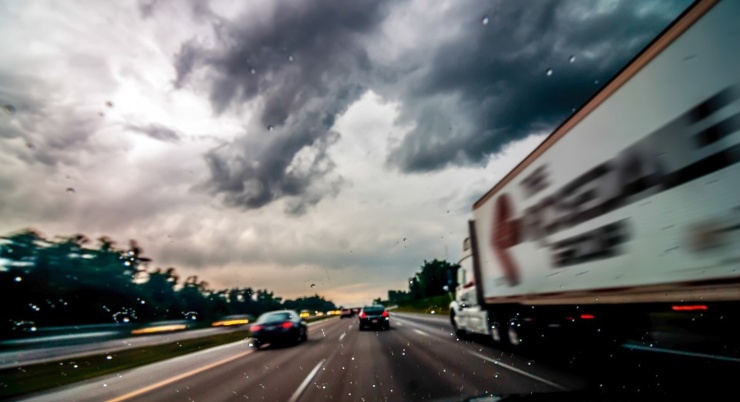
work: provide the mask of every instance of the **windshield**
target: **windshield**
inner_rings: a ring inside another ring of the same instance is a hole
[[[585,393],[587,400],[676,399],[700,393],[703,400],[734,391],[740,360],[740,30],[740,0],[246,0],[0,1],[0,388],[0,400],[181,400],[376,401],[458,400],[479,396]]]

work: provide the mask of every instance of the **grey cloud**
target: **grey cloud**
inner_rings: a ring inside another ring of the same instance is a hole
[[[131,124],[127,124],[125,127],[130,130],[140,133],[157,140],[168,142],[179,142],[181,139],[181,135],[176,131],[168,127],[155,123],[151,123],[143,125]]]
[[[238,110],[242,103],[259,100],[259,121],[251,124],[242,135],[231,143],[212,150],[204,156],[212,177],[202,186],[216,194],[222,194],[226,204],[246,208],[258,208],[278,199],[289,197],[287,213],[300,214],[323,198],[322,189],[335,195],[342,178],[331,177],[333,166],[326,153],[326,147],[336,141],[336,134],[330,131],[336,118],[365,91],[363,84],[370,71],[370,62],[361,42],[363,35],[372,31],[383,19],[384,9],[382,1],[337,2],[328,0],[308,3],[284,1],[278,2],[268,21],[254,21],[247,14],[230,21],[213,21],[218,43],[212,47],[206,47],[195,40],[184,43],[174,61],[177,74],[175,85],[180,88],[195,80],[196,71],[204,71],[213,111],[218,114],[234,109]],[[301,171],[290,168],[301,150],[308,150],[314,157]]]
[[[638,10],[631,1],[618,2],[613,9],[596,14],[591,10],[581,10],[582,3],[575,1],[537,2],[537,8],[526,2],[503,2],[494,12],[481,3],[454,3],[466,11],[453,14],[467,16],[461,21],[449,21],[465,28],[455,39],[436,48],[429,60],[419,60],[413,75],[383,91],[384,95],[401,99],[403,106],[400,121],[416,123],[415,127],[389,154],[388,163],[406,172],[428,171],[439,169],[451,164],[461,165],[484,162],[488,155],[498,152],[506,144],[534,132],[552,129],[591,96],[653,37],[685,8],[689,1],[677,1],[664,8]],[[479,20],[482,15],[490,15],[490,23],[484,26]],[[569,63],[570,54],[576,56],[575,62]],[[547,69],[554,69],[551,76],[546,75]]]
[[[13,153],[17,158],[27,163],[39,163],[49,166],[55,166],[60,164],[73,165],[77,164],[77,153],[93,147],[88,140],[101,127],[101,119],[96,109],[58,101],[48,95],[53,92],[51,88],[39,81],[23,77],[0,74],[0,103],[14,106],[15,113],[0,113],[0,141],[21,138],[25,149]]]

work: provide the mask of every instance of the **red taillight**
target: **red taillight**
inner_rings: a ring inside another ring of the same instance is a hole
[[[705,305],[676,305],[672,306],[672,311],[693,311],[708,310],[708,307]]]
[[[361,312],[363,313],[360,313],[360,318],[366,318],[367,316],[365,312]]]
[[[281,324],[282,328],[287,329],[292,327],[292,323],[290,322],[285,322]]]
[[[383,311],[382,316],[384,317],[388,317],[389,315],[387,311]]]
[[[582,314],[581,313],[580,318],[585,320],[588,319],[594,319],[595,317],[594,315],[590,314]]]
[[[262,327],[261,325],[253,325],[250,330],[252,331],[250,332],[254,332],[259,331],[263,328]]]

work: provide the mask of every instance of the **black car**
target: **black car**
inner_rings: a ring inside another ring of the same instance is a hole
[[[308,340],[306,324],[295,311],[287,310],[281,310],[262,314],[254,324],[249,328],[252,335],[252,341],[255,348],[258,349],[266,344],[285,343],[297,344]]]
[[[367,306],[363,308],[359,314],[359,330],[361,331],[368,327],[380,328],[385,329],[390,329],[390,323],[389,314],[383,306],[374,305],[376,306]]]

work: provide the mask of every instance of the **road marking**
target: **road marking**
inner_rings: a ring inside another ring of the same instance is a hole
[[[429,336],[429,334],[425,332],[418,329],[414,329],[414,333],[415,332],[421,335],[425,336]]]
[[[293,394],[289,400],[289,402],[296,402],[298,399],[315,376],[325,361],[325,359],[319,362],[312,370],[304,380],[299,386]]]
[[[347,334],[343,332],[340,336],[339,339],[339,341],[342,341],[343,339],[346,335]]]
[[[714,359],[717,360],[728,361],[736,363],[740,362],[740,359],[730,357],[700,353],[660,348],[650,347],[632,344],[623,344],[622,347],[629,349],[662,353],[672,354],[695,357]]]
[[[254,352],[254,350],[249,350],[230,357],[190,371],[168,379],[159,382],[151,385],[109,400],[106,402],[117,402],[126,400],[138,396],[155,389],[168,385],[172,383],[199,373],[215,367],[229,362],[250,354]]]
[[[500,366],[509,370],[546,384],[551,386],[557,389],[564,391],[568,390],[568,388],[528,372],[489,357],[479,353],[470,351],[470,353],[476,356]]]

